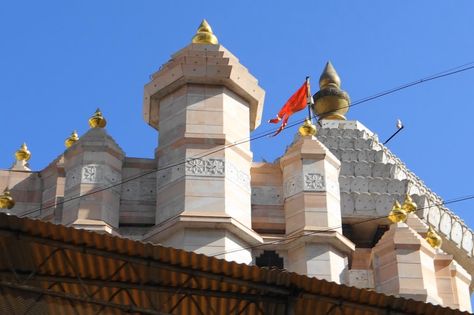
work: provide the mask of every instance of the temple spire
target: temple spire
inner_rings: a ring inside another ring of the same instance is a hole
[[[346,120],[344,115],[347,113],[350,103],[350,99],[348,94],[340,88],[341,84],[341,80],[335,69],[330,61],[328,61],[320,77],[319,86],[320,84],[320,89],[314,96],[314,100],[315,102],[313,108],[314,112],[319,116],[319,119]]]
[[[216,36],[213,34],[212,29],[208,22],[204,19],[198,28],[196,33],[192,39],[192,43],[203,44],[218,44],[218,40]]]

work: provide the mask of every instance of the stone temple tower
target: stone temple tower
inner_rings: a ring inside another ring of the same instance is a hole
[[[159,143],[156,153],[157,167],[161,171],[157,172],[156,226],[147,236],[148,240],[170,246],[212,255],[228,252],[223,258],[249,263],[252,259],[250,250],[238,250],[262,242],[261,237],[251,229],[251,206],[250,171],[252,159],[249,143],[234,145],[238,141],[248,138],[250,134],[260,123],[264,97],[264,92],[255,79],[233,54],[220,45],[207,22],[203,21],[191,44],[179,51],[152,76],[152,80],[145,86],[144,105],[144,118],[148,124],[159,131]]]

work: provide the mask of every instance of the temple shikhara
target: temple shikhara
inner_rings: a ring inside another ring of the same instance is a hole
[[[308,121],[299,129],[284,130],[296,134],[285,153],[273,162],[254,162],[249,140],[252,131],[261,124],[265,92],[256,79],[233,54],[221,45],[205,20],[190,44],[178,51],[153,74],[144,88],[142,112],[145,122],[157,131],[157,145],[153,158],[128,157],[106,128],[107,115],[98,109],[89,120],[90,129],[82,136],[74,132],[65,140],[65,150],[43,170],[31,171],[28,162],[34,155],[24,143],[15,154],[16,162],[0,171],[0,207],[2,212],[21,217],[32,217],[57,224],[193,252],[245,264],[284,270],[341,284],[470,312],[474,270],[473,231],[428,187],[379,141],[375,133],[358,121],[345,119],[350,103],[349,92],[343,91],[340,78],[331,62],[323,65],[318,89],[315,79],[312,111],[319,123]]]

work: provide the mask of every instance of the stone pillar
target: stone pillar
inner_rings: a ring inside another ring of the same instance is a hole
[[[438,285],[434,260],[437,252],[417,233],[405,223],[396,223],[391,225],[390,229],[385,233],[373,249],[373,265],[376,291],[388,294],[397,295],[418,300],[440,305],[441,299],[438,293]]]
[[[288,246],[288,270],[340,283],[346,283],[348,261],[348,257],[355,248],[354,244],[342,235],[342,229],[339,186],[338,179],[340,163],[335,156],[314,137],[308,136],[297,138],[281,159],[280,164],[282,169],[286,231],[287,238],[292,239]]]
[[[107,133],[105,129],[92,128],[64,153],[64,166],[66,178],[64,193],[65,200],[105,187],[112,185],[121,181],[122,165],[124,158],[124,153],[116,143]],[[66,202],[63,207],[62,224],[71,225],[75,227],[112,233],[119,227],[120,187],[118,186],[85,197]]]
[[[454,261],[453,261],[450,267],[451,274],[454,299],[453,307],[460,309],[462,311],[472,312],[472,307],[470,297],[471,293],[469,287],[472,280],[472,275],[469,274],[464,268]]]
[[[159,145],[156,152],[158,168],[157,181],[157,197],[156,228],[144,238],[166,245],[212,255],[218,254],[260,243],[261,237],[251,229],[251,208],[250,175],[252,156],[248,142],[237,145],[230,145],[248,137],[251,131],[259,125],[265,92],[258,86],[257,81],[238,61],[236,57],[220,45],[191,44],[172,56],[171,60],[152,76],[152,81],[145,86],[144,109],[145,120],[154,128],[159,130]],[[234,254],[217,255],[226,259],[249,263],[251,259],[251,251],[243,250]]]

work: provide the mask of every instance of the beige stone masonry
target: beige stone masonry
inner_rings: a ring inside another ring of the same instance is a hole
[[[118,183],[122,180],[122,165],[124,157],[123,151],[107,133],[105,129],[95,128],[90,130],[65,152],[64,157],[65,181],[64,198],[67,200],[79,195],[83,195],[98,189]],[[111,189],[105,190],[65,203],[63,208],[62,219],[63,224],[76,226],[80,228],[88,228],[96,230],[101,230],[111,233],[113,229],[118,229],[119,223],[120,193],[122,189],[118,186]]]
[[[247,101],[250,109],[248,118],[246,120],[250,122],[249,129],[254,130],[260,123],[263,108],[264,90],[259,87],[255,78],[238,61],[227,49],[220,45],[190,44],[172,56],[172,58],[156,73],[152,77],[152,81],[145,86],[143,109],[145,121],[158,130],[160,113],[160,108],[161,99],[173,92],[183,85],[192,83],[198,84],[225,86]]]

